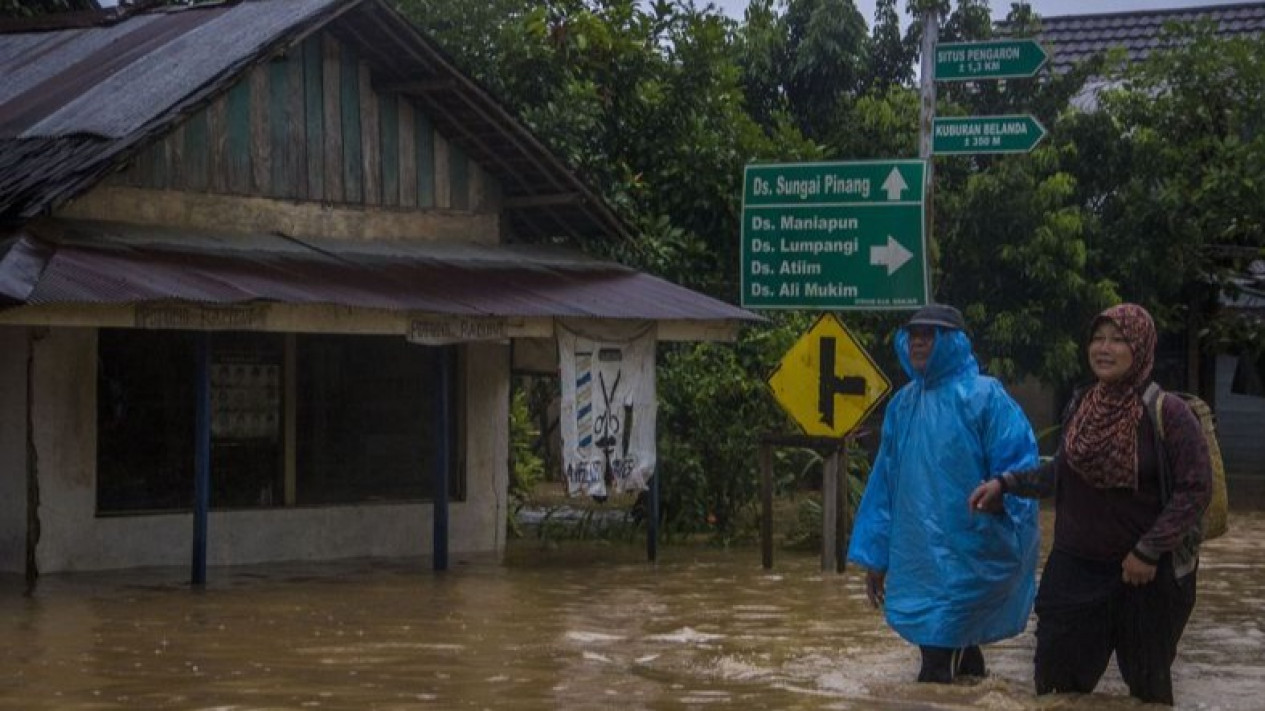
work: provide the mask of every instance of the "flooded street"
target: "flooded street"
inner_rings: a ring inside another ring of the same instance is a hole
[[[985,649],[991,675],[982,682],[945,687],[913,684],[917,652],[890,632],[865,602],[860,573],[821,575],[816,556],[778,552],[773,571],[762,571],[757,547],[726,551],[662,546],[658,566],[645,564],[641,548],[574,543],[550,549],[532,540],[514,542],[504,562],[456,557],[449,573],[433,574],[421,560],[213,569],[205,591],[189,590],[183,570],[46,576],[33,597],[24,597],[19,579],[6,578],[1,595],[0,709],[606,709],[732,708],[746,709],[1139,709],[1127,696],[1113,665],[1093,697],[1035,697],[1031,690],[1032,633]],[[1233,514],[1230,535],[1205,547],[1199,599],[1175,668],[1178,709],[1260,709],[1265,703],[1265,565],[1265,515]]]

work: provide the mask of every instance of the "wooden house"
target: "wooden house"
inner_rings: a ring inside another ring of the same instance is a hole
[[[498,552],[506,544],[509,381],[514,367],[550,367],[555,323],[653,322],[660,340],[727,339],[753,314],[627,267],[550,247],[560,237],[582,242],[629,239],[624,222],[521,123],[384,0],[244,0],[191,7],[101,11],[0,29],[0,571],[34,573],[193,564],[195,582],[206,566],[371,556],[434,555],[437,568],[448,552]]]

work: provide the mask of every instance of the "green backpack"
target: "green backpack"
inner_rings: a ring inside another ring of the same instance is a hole
[[[1216,416],[1205,401],[1192,394],[1173,391],[1172,395],[1179,397],[1187,404],[1198,419],[1207,446],[1212,477],[1212,497],[1201,518],[1200,525],[1187,534],[1179,548],[1174,553],[1174,568],[1179,576],[1192,569],[1201,543],[1224,535],[1228,528],[1228,499],[1225,480],[1224,464],[1216,434]],[[1143,399],[1146,410],[1152,421],[1161,470],[1160,484],[1162,501],[1166,504],[1171,495],[1172,477],[1163,438],[1164,429],[1162,408],[1165,396],[1169,394],[1152,382],[1144,392]]]

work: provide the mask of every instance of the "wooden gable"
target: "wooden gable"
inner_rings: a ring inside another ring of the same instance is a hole
[[[405,97],[376,90],[370,68],[354,48],[320,32],[291,48],[287,54],[251,68],[246,76],[142,152],[130,166],[107,182],[115,186],[318,202],[337,205],[484,213],[497,212],[501,207],[500,191],[490,176],[433,128],[430,120]]]

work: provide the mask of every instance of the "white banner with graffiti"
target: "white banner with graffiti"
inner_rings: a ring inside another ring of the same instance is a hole
[[[557,328],[561,384],[561,416],[562,462],[569,495],[607,496],[611,489],[617,492],[644,490],[655,469],[656,457],[655,442],[657,401],[655,379],[656,334],[654,324],[639,323],[632,325],[609,324],[581,327],[559,324]]]

